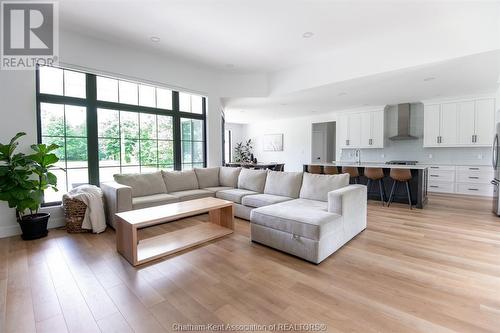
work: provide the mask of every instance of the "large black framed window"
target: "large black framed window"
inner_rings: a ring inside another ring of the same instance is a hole
[[[56,152],[60,160],[53,172],[57,175],[59,192],[47,192],[45,198],[46,204],[60,204],[62,195],[78,185],[87,183],[97,185],[101,182],[112,180],[114,174],[151,172],[159,170],[183,170],[206,166],[206,97],[186,92],[173,90],[163,87],[56,67],[38,66],[36,73],[38,138],[39,143],[56,143],[62,147]]]

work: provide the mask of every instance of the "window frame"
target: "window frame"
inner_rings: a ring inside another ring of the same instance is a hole
[[[228,147],[228,154],[227,159],[228,159],[227,163],[232,163],[232,130],[227,129],[228,135],[228,143],[227,141]],[[224,151],[226,147],[226,145],[225,147],[226,142],[224,138]],[[225,134],[226,130],[224,132],[224,137],[225,139]]]
[[[207,121],[206,117],[207,103],[207,98],[202,96],[202,114],[179,111],[179,90],[175,90],[165,86],[156,85],[146,82],[141,82],[90,73],[63,67],[53,67],[63,70],[78,72],[85,74],[86,94],[85,98],[48,94],[40,92],[40,66],[38,64],[35,71],[36,95],[36,111],[37,133],[37,142],[42,144],[42,131],[41,104],[45,103],[80,106],[86,107],[87,124],[88,178],[90,184],[100,186],[99,173],[99,160],[98,109],[109,109],[114,110],[158,115],[171,116],[172,120],[173,137],[172,139],[174,160],[173,166],[174,170],[182,171],[182,156],[181,151],[182,147],[181,132],[181,118],[185,118],[201,120],[203,132],[202,138],[203,142],[203,166],[207,167]],[[146,85],[162,89],[167,89],[172,91],[172,110],[161,108],[127,104],[117,102],[101,101],[97,99],[97,76],[132,82],[141,85]],[[44,202],[43,206],[61,205],[60,201],[58,202]],[[190,92],[181,91],[189,94]]]

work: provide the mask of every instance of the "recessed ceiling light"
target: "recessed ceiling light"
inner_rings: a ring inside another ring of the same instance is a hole
[[[160,42],[160,38],[156,36],[153,36],[149,39],[153,42],[156,43]]]
[[[344,96],[348,94],[346,92],[342,92],[337,95],[339,96]]]
[[[426,82],[431,81],[437,79],[434,77],[427,77],[422,80]]]
[[[314,33],[309,31],[308,32],[304,32],[302,36],[304,38],[309,38],[313,37]]]

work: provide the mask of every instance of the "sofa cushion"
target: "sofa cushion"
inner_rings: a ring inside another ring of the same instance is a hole
[[[301,172],[290,172],[268,171],[264,191],[265,194],[268,194],[293,198],[298,198],[301,189],[303,173]]]
[[[234,189],[233,187],[223,186],[218,186],[216,187],[211,187],[203,188],[204,190],[213,191],[211,192],[216,192],[226,190]]]
[[[132,189],[132,197],[139,197],[163,193],[167,193],[167,190],[165,184],[162,179],[161,172],[153,172],[155,173],[131,174],[116,174],[113,176],[115,181],[120,184],[130,186]]]
[[[252,191],[260,193],[263,193],[265,185],[267,173],[267,170],[262,170],[242,169],[239,175],[238,180],[238,188]]]
[[[336,232],[342,232],[342,221],[340,215],[332,213],[326,212],[326,203],[305,199],[297,199],[254,209],[251,213],[251,223],[256,224],[314,240],[319,240],[324,236]]]
[[[242,204],[246,206],[253,207],[260,207],[274,204],[286,201],[293,200],[293,198],[284,196],[273,195],[269,194],[258,194],[254,195],[249,195],[242,198]]]
[[[156,194],[147,196],[135,197],[132,198],[132,206],[134,210],[137,209],[147,208],[172,203],[178,202],[180,200],[175,196],[168,194],[164,193],[162,194]]]
[[[224,186],[236,188],[238,185],[238,177],[240,173],[242,168],[240,167],[220,167],[219,170],[219,180],[220,186]]]
[[[185,201],[209,197],[214,197],[214,192],[202,189],[198,189],[194,190],[189,190],[174,192],[170,192],[171,195],[178,198],[181,201]]]
[[[198,189],[199,187],[197,178],[195,173],[192,169],[187,171],[162,171],[163,180],[164,180],[168,193],[181,191]]]
[[[215,167],[213,168],[194,168],[195,173],[198,181],[199,188],[214,187],[220,186],[219,185],[219,167]]]
[[[248,190],[240,189],[231,189],[229,190],[225,190],[216,192],[216,197],[222,199],[231,201],[237,203],[241,203],[242,198],[245,196],[256,194],[260,194],[257,192]]]
[[[349,174],[327,175],[304,173],[303,176],[302,186],[300,192],[300,198],[314,200],[318,200],[326,202],[328,201],[328,192],[347,186],[349,183]]]

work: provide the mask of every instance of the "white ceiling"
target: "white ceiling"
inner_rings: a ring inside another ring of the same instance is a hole
[[[85,34],[181,58],[223,70],[243,72],[255,71],[270,72],[307,62],[316,56],[354,47],[366,41],[383,43],[389,41],[396,45],[406,40],[423,41],[431,48],[442,46],[438,44],[469,38],[468,32],[483,28],[481,39],[487,41],[492,26],[498,18],[499,5],[497,1],[407,1],[403,0],[381,1],[275,0],[59,0],[61,28],[75,30]],[[314,32],[314,37],[307,39],[301,36],[308,31]],[[150,36],[160,37],[160,42],[156,44],[151,42]],[[228,64],[235,66],[229,69]]]
[[[431,98],[494,91],[497,87],[500,68],[500,1],[362,0],[341,1],[324,0],[59,0],[61,29],[71,31],[165,56],[230,75],[260,73],[268,82],[266,87],[252,90],[260,94],[241,98],[231,98],[231,93],[226,91],[225,110],[228,121],[247,122],[262,119],[305,115],[349,108],[417,101]],[[303,32],[314,32],[312,38],[302,38]],[[160,37],[160,43],[152,43],[151,36]],[[432,81],[422,81],[428,76],[437,77]]]
[[[498,85],[500,74],[500,50],[417,67],[374,75],[323,86],[283,95],[261,98],[245,98],[227,99],[225,102],[226,118],[228,122],[246,123],[258,120],[275,119],[308,115],[313,115],[335,111],[408,102],[419,102],[425,100],[473,94],[493,93]],[[425,80],[429,78],[436,78],[429,81]]]

